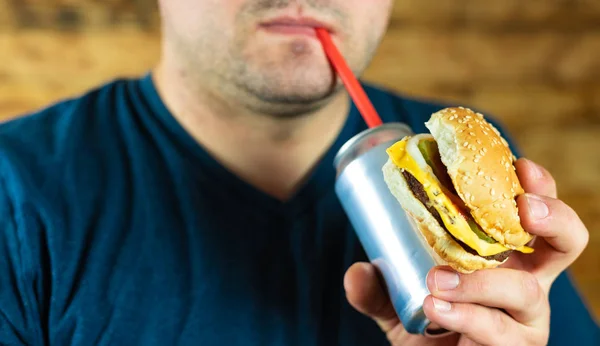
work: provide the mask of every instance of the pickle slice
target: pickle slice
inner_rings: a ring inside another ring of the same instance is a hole
[[[483,231],[480,227],[474,220],[472,217],[467,217],[467,221],[471,229],[480,239],[485,241],[488,243],[492,244],[497,242],[497,241],[489,236],[485,233]]]
[[[432,168],[433,172],[445,189],[444,193],[452,200],[468,223],[472,231],[481,239],[492,244],[498,242],[486,234],[467,211],[463,201],[458,196],[455,192],[455,190],[450,178],[447,173],[446,169],[441,160],[437,143],[433,140],[429,139],[426,139],[419,141],[418,146],[419,150],[423,156],[427,164]]]
[[[444,187],[454,193],[455,193],[455,189],[444,165],[441,160],[437,143],[433,140],[429,139],[419,140],[418,147],[420,152],[428,165],[432,168],[433,172],[438,179]]]

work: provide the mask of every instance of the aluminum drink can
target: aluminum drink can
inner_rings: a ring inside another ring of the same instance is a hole
[[[336,155],[334,162],[336,173],[335,192],[364,250],[372,264],[376,266],[382,275],[393,306],[404,327],[409,333],[436,336],[446,335],[449,331],[433,326],[423,312],[423,301],[430,293],[426,284],[426,277],[431,268],[439,263],[437,256],[420,233],[412,219],[407,215],[384,181],[382,168],[388,159],[386,149],[397,141],[408,135],[414,135],[409,126],[402,123],[386,123],[377,127],[365,130],[356,135],[344,144]]]

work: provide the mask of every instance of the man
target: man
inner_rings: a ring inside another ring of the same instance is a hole
[[[546,170],[525,159],[518,162],[519,176],[530,195],[519,198],[525,228],[539,237],[535,245],[538,250],[525,264],[514,260],[510,267],[457,276],[436,269],[428,276],[435,299],[427,297],[424,310],[432,321],[457,333],[443,339],[431,339],[405,334],[334,193],[332,157],[345,141],[366,127],[333,74],[312,31],[316,25],[328,28],[356,74],[364,71],[384,33],[393,1],[332,0],[328,1],[244,0],[162,0],[163,46],[161,61],[151,74],[135,80],[118,80],[0,127],[0,153],[2,168],[0,259],[0,344],[18,345],[389,345],[486,343],[496,345],[583,344],[598,343],[598,328],[563,271],[577,258],[587,243],[587,231],[575,213],[557,198],[555,184]],[[425,132],[423,121],[442,106],[409,100],[368,86],[367,91],[385,121],[407,122],[415,132]]]

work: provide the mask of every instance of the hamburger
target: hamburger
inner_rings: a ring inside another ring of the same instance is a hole
[[[516,159],[505,140],[494,126],[487,121],[482,114],[463,107],[443,109],[433,114],[425,124],[430,132],[405,137],[387,148],[388,159],[382,169],[386,185],[410,218],[412,218],[441,264],[446,264],[463,273],[470,273],[477,270],[496,267],[506,262],[512,252],[532,253],[533,249],[525,245],[532,239],[532,235],[525,231],[521,225],[515,198],[524,192],[513,164]]]

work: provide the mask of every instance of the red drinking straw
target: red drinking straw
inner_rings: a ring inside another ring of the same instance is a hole
[[[334,44],[327,30],[322,28],[316,28],[316,33],[323,46],[325,53],[337,72],[351,97],[362,116],[369,128],[373,128],[382,124],[382,121],[360,84],[346,63],[343,57]]]

